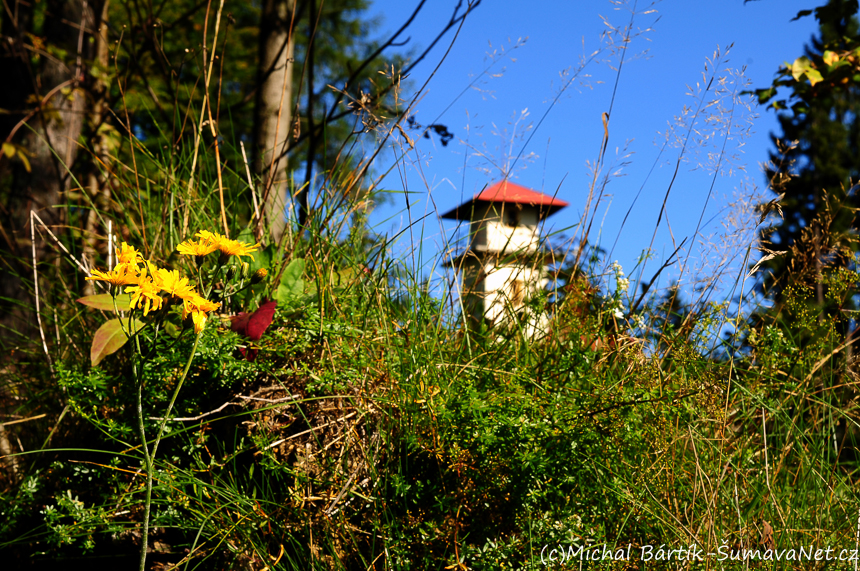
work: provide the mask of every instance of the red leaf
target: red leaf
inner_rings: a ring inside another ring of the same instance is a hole
[[[277,304],[276,300],[263,303],[256,311],[250,314],[245,312],[241,312],[235,316],[231,317],[232,322],[231,329],[252,341],[256,341],[260,339],[265,331],[272,322]],[[257,349],[249,349],[239,348],[241,354],[249,361],[254,361],[257,354]]]
[[[123,322],[119,319],[111,319],[103,324],[96,332],[93,339],[91,347],[91,362],[93,366],[97,365],[107,356],[117,351],[127,342],[128,338],[123,327],[128,327],[128,324]],[[142,329],[145,324],[141,321],[137,319],[132,319],[131,329],[130,334]]]
[[[264,303],[249,317],[245,331],[245,335],[252,341],[259,340],[265,331],[272,322],[277,304],[275,300]]]
[[[256,356],[259,350],[252,348],[246,349],[240,346],[239,350],[243,357],[245,357],[247,361],[251,362],[255,361]]]
[[[232,323],[231,327],[232,331],[236,332],[243,336],[246,336],[246,331],[249,319],[251,314],[245,312],[241,312],[234,316],[230,317]]]

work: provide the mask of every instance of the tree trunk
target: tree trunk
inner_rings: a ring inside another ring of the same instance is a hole
[[[39,210],[40,217],[49,225],[61,222],[61,214],[51,207],[60,203],[60,194],[68,189],[71,181],[70,170],[78,153],[78,141],[83,129],[87,101],[82,89],[84,66],[90,59],[91,45],[85,33],[94,31],[97,15],[101,14],[98,1],[76,0],[50,0],[47,5],[43,35],[47,44],[65,50],[69,55],[64,62],[55,57],[44,58],[40,80],[41,111],[29,123],[32,128],[25,137],[32,156],[31,162],[32,168],[25,191],[33,208]]]
[[[105,209],[110,197],[110,190],[103,166],[108,164],[109,158],[105,132],[101,128],[107,119],[108,107],[107,101],[108,87],[103,73],[94,78],[90,88],[91,102],[90,114],[91,142],[93,159],[88,170],[86,186],[89,192],[94,208],[87,212],[84,228],[85,243],[83,256],[91,265],[97,254],[97,239],[99,231],[97,224],[98,218],[95,208]],[[109,0],[104,0],[94,40],[94,62],[103,72],[109,68],[108,15]],[[91,295],[95,293],[93,282],[88,280],[84,285],[84,295]]]
[[[33,33],[33,12],[31,3],[17,0],[10,4],[9,13],[3,15],[0,31],[0,76],[4,78],[4,87],[0,91],[0,140],[6,142],[15,128],[21,129],[20,122],[25,118],[28,97],[35,91],[35,79],[30,69],[30,56],[27,45],[27,36]],[[0,244],[0,252],[13,254],[19,251],[19,237],[13,234],[13,221],[17,226],[13,212],[18,193],[14,184],[4,185],[0,190],[0,227],[3,235]],[[17,170],[25,168],[19,158],[11,158],[4,156],[0,161],[0,181],[11,181]],[[5,275],[0,275],[0,295],[6,296],[9,292]],[[9,140],[11,142],[20,142],[21,136]],[[4,306],[0,304],[0,313],[5,313]]]
[[[283,154],[288,142],[292,119],[292,85],[294,42],[291,27],[294,18],[295,0],[264,0],[261,16],[259,52],[259,74],[255,113],[255,154],[254,167],[263,182],[264,212],[270,228],[271,236],[275,242],[280,240],[286,228],[285,211],[289,187],[288,161]]]
[[[10,112],[0,116],[0,141],[14,143],[24,149],[28,164],[17,157],[4,157],[0,163],[0,170],[8,185],[0,189],[0,231],[0,254],[6,261],[0,272],[0,337],[6,347],[0,359],[8,373],[15,366],[13,346],[24,346],[26,350],[40,351],[34,308],[28,284],[33,278],[33,260],[42,270],[55,248],[36,239],[34,261],[31,257],[30,211],[35,210],[56,235],[63,221],[63,209],[57,209],[63,193],[69,189],[69,172],[76,158],[87,102],[82,91],[84,65],[89,61],[90,44],[87,37],[101,13],[102,0],[49,0],[46,6],[42,31],[34,30],[31,3],[11,2],[5,5],[10,9],[3,17],[2,34],[6,49],[0,55],[0,76],[7,79],[7,85],[0,90],[0,107]],[[0,471],[13,482],[19,477],[17,461],[7,456],[14,451],[9,431],[0,425],[0,458]],[[40,70],[32,69],[25,39],[35,33],[44,39]],[[14,407],[7,386],[0,386],[0,422],[7,420]],[[42,272],[39,281],[47,282]]]
[[[41,56],[40,70],[30,69],[30,54],[23,50],[7,52],[0,61],[0,76],[9,77],[14,88],[3,97],[4,107],[14,111],[0,123],[0,141],[12,137],[11,141],[24,146],[29,158],[29,171],[21,160],[4,158],[2,168],[11,170],[11,185],[3,190],[2,228],[4,237],[1,248],[16,262],[5,265],[0,280],[0,294],[4,299],[0,308],[0,334],[7,339],[17,337],[13,342],[25,342],[31,340],[35,316],[24,280],[31,280],[33,268],[22,260],[30,260],[30,211],[34,210],[54,232],[63,224],[63,209],[56,208],[70,183],[69,171],[76,158],[87,105],[82,89],[85,65],[90,58],[91,44],[88,40],[101,13],[102,0],[49,0],[45,6],[43,27],[40,34],[47,52]],[[4,37],[7,30],[14,32],[23,48],[23,35],[33,33],[31,13],[23,2],[15,5],[20,14],[17,21],[3,19]],[[37,236],[36,252],[37,262],[44,262],[54,247],[39,241]]]

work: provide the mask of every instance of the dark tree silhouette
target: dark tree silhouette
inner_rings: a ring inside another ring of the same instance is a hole
[[[797,18],[814,14],[820,24],[819,34],[805,47],[804,56],[780,71],[771,88],[757,90],[759,99],[782,111],[779,116],[782,133],[773,136],[775,149],[771,154],[767,177],[779,199],[783,220],[761,230],[760,236],[768,249],[785,253],[763,261],[758,285],[759,291],[780,306],[787,289],[793,282],[813,289],[811,298],[823,310],[826,304],[827,290],[822,274],[825,268],[849,267],[857,250],[855,210],[860,203],[856,192],[850,190],[860,174],[860,82],[857,75],[858,61],[853,50],[860,45],[856,16],[858,0],[832,0],[820,8],[802,11]],[[786,88],[790,91],[788,97],[778,98]]]

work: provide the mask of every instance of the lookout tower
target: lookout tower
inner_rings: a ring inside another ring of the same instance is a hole
[[[518,312],[529,295],[546,287],[546,252],[540,248],[539,226],[544,219],[566,206],[567,202],[507,181],[500,181],[488,187],[465,203],[442,215],[446,219],[469,221],[469,241],[466,249],[445,263],[462,272],[466,310],[475,321],[485,320],[492,325],[501,324],[511,312]],[[530,329],[545,329],[545,317],[533,323]]]

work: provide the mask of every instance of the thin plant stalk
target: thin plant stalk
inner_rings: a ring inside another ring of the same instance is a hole
[[[140,566],[139,567],[140,571],[145,571],[146,560],[148,544],[148,532],[151,502],[152,475],[152,457],[149,452],[147,442],[144,423],[142,404],[142,395],[143,381],[142,376],[138,371],[136,361],[133,365],[133,372],[137,386],[137,397],[136,404],[138,417],[139,433],[141,440],[142,448],[144,455],[144,463],[146,474],[146,494],[144,506],[144,515],[142,529]],[[138,342],[138,355],[140,350]]]
[[[148,532],[151,509],[152,490],[154,461],[161,438],[181,388],[190,369],[200,338],[200,334],[196,334],[193,346],[188,359],[174,391],[165,414],[162,418],[157,435],[154,441],[151,454],[148,447],[145,429],[142,402],[143,377],[136,361],[132,364],[133,373],[137,386],[137,403],[138,425],[144,456],[144,461],[146,473],[146,485],[141,545],[140,571],[145,571],[148,542]],[[139,341],[139,337],[135,334],[136,350],[138,359],[142,356],[142,352]]]

